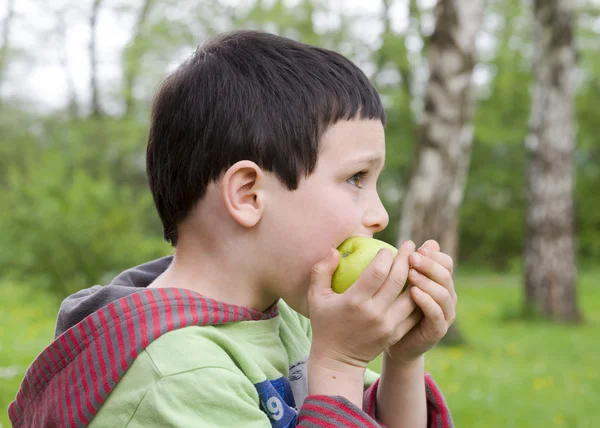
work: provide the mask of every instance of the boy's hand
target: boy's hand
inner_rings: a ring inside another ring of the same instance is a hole
[[[331,288],[331,277],[339,262],[339,253],[334,250],[322,261],[313,268],[308,296],[309,312],[313,333],[311,352],[311,361],[323,365],[350,370],[354,367],[364,369],[370,361],[401,339],[418,323],[422,317],[409,293],[400,294],[407,279],[409,267],[409,256],[414,253],[415,245],[409,240],[401,246],[395,259],[389,250],[381,250],[355,283],[344,294],[337,294]],[[438,327],[436,322],[435,326],[436,332]]]
[[[457,298],[452,277],[453,267],[453,259],[448,255],[441,252],[439,244],[433,240],[428,240],[416,253],[410,254],[409,261],[411,267],[408,278],[411,284],[410,294],[424,316],[421,321],[394,345],[387,350],[388,357],[395,363],[404,363],[412,361],[419,357],[431,348],[444,337],[448,329],[454,321]]]

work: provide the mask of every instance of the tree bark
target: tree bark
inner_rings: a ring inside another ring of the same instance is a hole
[[[140,65],[140,42],[142,38],[142,33],[146,22],[155,0],[145,0],[138,15],[134,29],[132,38],[124,53],[124,83],[125,117],[131,117],[135,112],[135,97],[134,93],[136,84],[139,77],[141,68]]]
[[[473,135],[472,117],[474,110],[474,95],[472,77],[476,55],[476,39],[482,19],[484,0],[439,0],[434,10],[436,22],[435,30],[427,44],[427,54],[429,69],[429,78],[426,90],[424,113],[417,137],[416,154],[412,165],[402,206],[398,240],[398,245],[410,238],[419,246],[429,239],[437,239],[443,251],[456,260],[458,248],[458,213],[463,197],[470,160]],[[453,326],[444,340],[445,345],[463,342],[457,327]]]
[[[2,33],[2,45],[0,45],[0,88],[3,81],[5,71],[7,67],[9,53],[10,43],[10,32],[12,24],[14,17],[14,10],[15,0],[8,0],[7,7],[7,13],[3,20],[1,29]]]
[[[97,62],[97,49],[96,40],[97,42],[96,34],[98,14],[103,0],[94,0],[90,17],[90,41],[89,45],[90,67],[90,78],[91,100],[91,114],[95,117],[99,117],[103,115],[100,103],[99,96]]]
[[[56,32],[59,45],[58,47],[59,61],[65,73],[65,80],[67,88],[68,104],[67,109],[71,118],[77,118],[79,115],[79,106],[76,88],[70,66],[69,64],[67,48],[67,27],[64,14],[67,13],[65,9],[56,12]]]
[[[534,69],[535,78],[530,123],[530,133],[525,143],[528,157],[527,170],[527,198],[525,264],[525,310],[530,313],[541,314],[555,320],[567,322],[579,321],[581,317],[577,304],[574,226],[573,177],[574,127],[574,89],[573,80],[576,62],[573,32],[573,2],[569,0],[535,0],[534,48],[535,52]]]

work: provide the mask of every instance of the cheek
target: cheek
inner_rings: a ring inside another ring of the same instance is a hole
[[[360,224],[361,218],[361,209],[352,194],[338,187],[329,189],[322,187],[317,190],[312,190],[304,194],[291,194],[278,205],[278,212],[274,214],[269,222],[270,238],[274,244],[270,249],[270,255],[277,265],[284,268],[287,273],[288,278],[293,277],[298,279],[303,284],[309,277],[311,268],[324,257],[332,247],[336,247],[345,239],[352,235]]]

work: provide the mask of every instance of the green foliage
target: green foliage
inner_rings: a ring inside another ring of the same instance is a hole
[[[96,283],[105,282],[109,276],[124,268],[167,254],[168,248],[156,232],[155,215],[150,193],[135,188],[134,174],[129,173],[121,156],[115,156],[114,162],[98,162],[101,153],[110,154],[110,150],[101,149],[93,143],[111,141],[107,128],[88,121],[87,126],[74,126],[60,135],[71,134],[73,140],[63,139],[60,145],[48,141],[50,147],[40,148],[20,165],[9,165],[6,170],[0,194],[4,207],[9,207],[0,219],[0,267],[4,276],[48,290],[59,297]],[[153,227],[155,233],[148,233]],[[49,129],[50,139],[53,131]]]
[[[339,51],[361,64],[376,85],[387,110],[387,161],[378,187],[390,216],[390,225],[378,238],[395,242],[404,189],[414,149],[426,74],[424,67],[427,41],[423,33],[431,31],[432,9],[415,0],[404,2],[410,13],[407,29],[400,30],[382,15],[366,17],[321,1],[248,1],[238,7],[224,1],[185,5],[171,0],[154,0],[146,21],[122,52],[123,74],[133,83],[128,91],[101,87],[103,98],[118,106],[125,105],[124,92],[132,103],[129,117],[119,117],[117,112],[100,118],[70,117],[65,111],[41,116],[32,105],[0,99],[0,197],[7,208],[0,219],[0,270],[28,283],[32,280],[63,295],[67,290],[98,281],[116,270],[169,250],[162,242],[161,226],[150,199],[144,168],[150,99],[161,77],[212,33],[235,28],[259,28]],[[523,147],[528,130],[532,68],[531,2],[519,0],[489,0],[483,25],[478,72],[488,75],[488,80],[478,80],[474,149],[464,199],[460,213],[460,265],[483,266],[506,270],[519,268],[524,237],[525,202],[524,195],[525,152]],[[597,9],[589,4],[579,14],[576,34],[580,69],[577,80],[576,223],[579,263],[585,265],[600,259],[600,193],[596,190],[600,177],[600,124],[596,110],[600,98]],[[382,21],[376,41],[368,40],[357,28],[367,20]],[[138,7],[124,2],[115,12],[135,19]]]

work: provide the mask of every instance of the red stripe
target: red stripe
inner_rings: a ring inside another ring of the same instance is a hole
[[[57,374],[58,380],[58,386],[57,390],[61,392],[61,393],[57,393],[58,398],[57,403],[59,411],[59,416],[60,420],[58,421],[62,424],[65,420],[65,417],[63,409],[65,398],[65,394],[62,393],[65,390],[63,389],[64,383],[64,378],[63,380],[64,371],[62,371]]]
[[[106,369],[104,363],[100,344],[101,340],[97,338],[97,331],[91,317],[87,317],[84,321],[87,325],[90,337],[94,338],[86,349],[87,354],[86,359],[87,364],[91,367],[90,375],[91,375],[94,398],[98,404],[103,402],[99,390],[100,379],[105,377],[106,373]],[[99,367],[95,364],[92,353],[92,346],[93,344],[99,364]],[[101,372],[99,377],[98,373],[98,368]]]
[[[115,350],[113,344],[112,337],[109,324],[105,316],[106,308],[98,311],[98,316],[101,322],[102,334],[106,341],[106,346],[108,357],[108,362],[110,366],[112,374],[112,381],[116,384],[119,379],[117,375],[117,370],[116,366],[117,358],[115,354]],[[107,394],[110,393],[111,388],[107,382],[105,388]],[[109,378],[105,374],[104,379]]]
[[[297,427],[301,427],[306,426],[304,423],[312,425],[310,426],[315,426],[327,428],[338,428],[338,426],[331,424],[316,417],[311,415],[302,415],[299,419]]]
[[[75,349],[75,353],[73,357],[73,360],[82,350],[82,344],[80,344],[72,329],[69,329],[65,334],[71,341]]]
[[[354,407],[351,407],[343,403],[328,396],[325,396],[320,399],[324,402],[326,402],[333,406],[339,407],[340,409],[345,411],[345,413],[353,416],[360,421],[368,426],[374,426],[372,422],[368,419],[364,417],[364,413],[356,411]]]
[[[229,322],[229,305],[228,305],[224,302],[222,303],[223,307],[223,322],[224,324]]]
[[[233,320],[231,321],[238,321],[239,317],[239,310],[237,305],[233,306]]]
[[[49,348],[55,344],[52,344],[45,349],[45,354],[50,362],[51,366],[50,372],[52,377],[48,384],[44,397],[48,397],[49,403],[47,402],[45,403],[46,407],[45,412],[49,409],[51,412],[56,410],[57,396],[57,392],[58,388],[56,386],[57,382],[57,378],[56,373],[54,369],[57,365],[53,355]],[[56,417],[54,414],[52,417],[53,424],[55,421]]]
[[[221,314],[220,314],[218,302],[214,300],[211,300],[213,315],[213,323],[216,324],[220,324],[221,322]]]
[[[177,303],[177,314],[179,322],[179,327],[188,326],[185,314],[185,305],[184,298],[181,293],[180,289],[174,289],[175,298]]]
[[[335,402],[333,405],[337,407],[339,414],[326,408],[322,407],[322,403],[319,401],[326,401],[321,398],[319,398],[303,405],[301,410],[308,411],[312,411],[317,413],[321,415],[325,418],[333,419],[340,423],[340,425],[335,424],[334,426],[352,427],[361,428],[348,419],[344,418],[345,415],[350,413],[347,407],[343,406],[340,402]],[[372,426],[367,421],[364,426]],[[320,425],[326,421],[323,419]]]
[[[112,319],[111,322],[113,329],[113,333],[115,336],[117,344],[119,356],[118,359],[122,371],[126,371],[126,347],[124,335],[121,323],[114,303],[112,303],[107,306]],[[119,378],[116,373],[112,373],[115,377],[115,383],[118,382]]]
[[[135,307],[132,312],[127,298],[122,298],[120,302],[122,310],[125,315],[125,321],[127,326],[129,339],[130,343],[126,346],[129,350],[129,355],[132,362],[137,356],[137,351],[135,342],[136,338],[136,324],[134,320]],[[123,371],[127,370],[127,363],[124,358],[122,362],[122,367]]]
[[[86,425],[87,425],[86,419],[83,413],[83,407],[78,389],[79,385],[78,379],[80,379],[82,382],[85,377],[85,372],[81,364],[82,360],[81,356],[79,356],[71,363],[73,376],[75,382],[72,389],[75,397],[77,414],[80,420]],[[87,389],[84,385],[84,391]]]
[[[208,309],[206,300],[202,297],[201,298],[200,297],[201,301],[202,314],[201,325],[205,325],[207,323],[208,317]]]
[[[364,392],[364,405],[366,413],[370,416],[375,419],[376,418],[375,411],[375,406],[377,389],[379,384],[379,378]]]
[[[160,336],[160,319],[157,305],[155,297],[154,292],[150,291],[147,295],[151,309],[152,319],[152,325],[153,335],[152,340],[153,340]]]
[[[58,372],[59,366],[59,365],[54,357],[53,352],[50,351],[50,347],[54,348],[54,344],[52,344],[46,348],[46,355],[47,355],[51,365],[52,366],[50,372],[51,370],[52,375],[54,375]]]
[[[94,341],[94,347],[95,355],[97,356],[100,373],[100,378],[102,381],[103,394],[108,395],[110,392],[110,388],[108,384],[108,372],[102,349],[102,340],[103,339],[99,338]],[[95,394],[99,387],[99,382],[95,382],[94,386]],[[103,338],[103,335],[99,336]]]
[[[83,387],[85,404],[88,412],[93,415],[94,414],[94,410],[91,404],[91,396],[87,380],[87,376],[86,366],[90,372],[92,378],[92,382],[95,375],[95,368],[91,358],[90,349],[89,345],[78,358],[79,375],[81,379]],[[77,326],[82,337],[86,337],[86,333],[83,327],[83,323],[81,321]],[[84,358],[86,360],[84,366]],[[84,357],[86,354],[89,356]],[[85,418],[83,416],[82,420]]]
[[[425,376],[426,387],[428,387],[434,398],[434,405],[432,411],[434,418],[435,423],[438,424],[438,417],[441,417],[442,421],[442,427],[449,427],[449,416],[446,405],[440,392],[440,391],[428,372]]]
[[[27,391],[28,395],[32,394],[38,389],[37,386],[41,383],[39,378],[42,378],[39,374],[39,363],[36,359],[30,366],[28,370],[29,375],[27,385]]]
[[[74,354],[72,354],[70,347],[67,342],[66,339],[66,334],[64,334],[59,337],[58,342],[61,351],[64,351],[62,356],[64,357],[61,360],[61,369],[65,367],[68,363],[70,361],[74,358]]]
[[[188,298],[188,301],[190,306],[190,310],[192,314],[192,325],[197,325],[199,320],[199,315],[196,308],[196,300],[192,293],[188,290],[184,288],[184,292]]]
[[[65,385],[65,392],[67,412],[67,419],[70,426],[75,426],[74,416],[73,411],[73,404],[71,400],[71,394],[72,384],[71,386],[72,379],[71,370],[74,365],[70,364],[62,370],[66,374]]]
[[[53,411],[53,421],[56,423],[61,421],[57,420],[58,416],[59,398],[58,391],[60,390],[60,386],[58,384],[59,375],[56,375],[49,386],[52,395],[51,404],[51,408]]]
[[[169,303],[169,298],[164,288],[159,288],[158,290],[161,297],[163,306],[164,308],[166,324],[166,332],[171,332],[174,328],[172,309],[170,302]]]
[[[141,336],[141,349],[145,349],[148,345],[147,325],[146,314],[142,301],[138,293],[134,293],[131,295],[139,315],[139,326],[138,328],[140,332]]]

